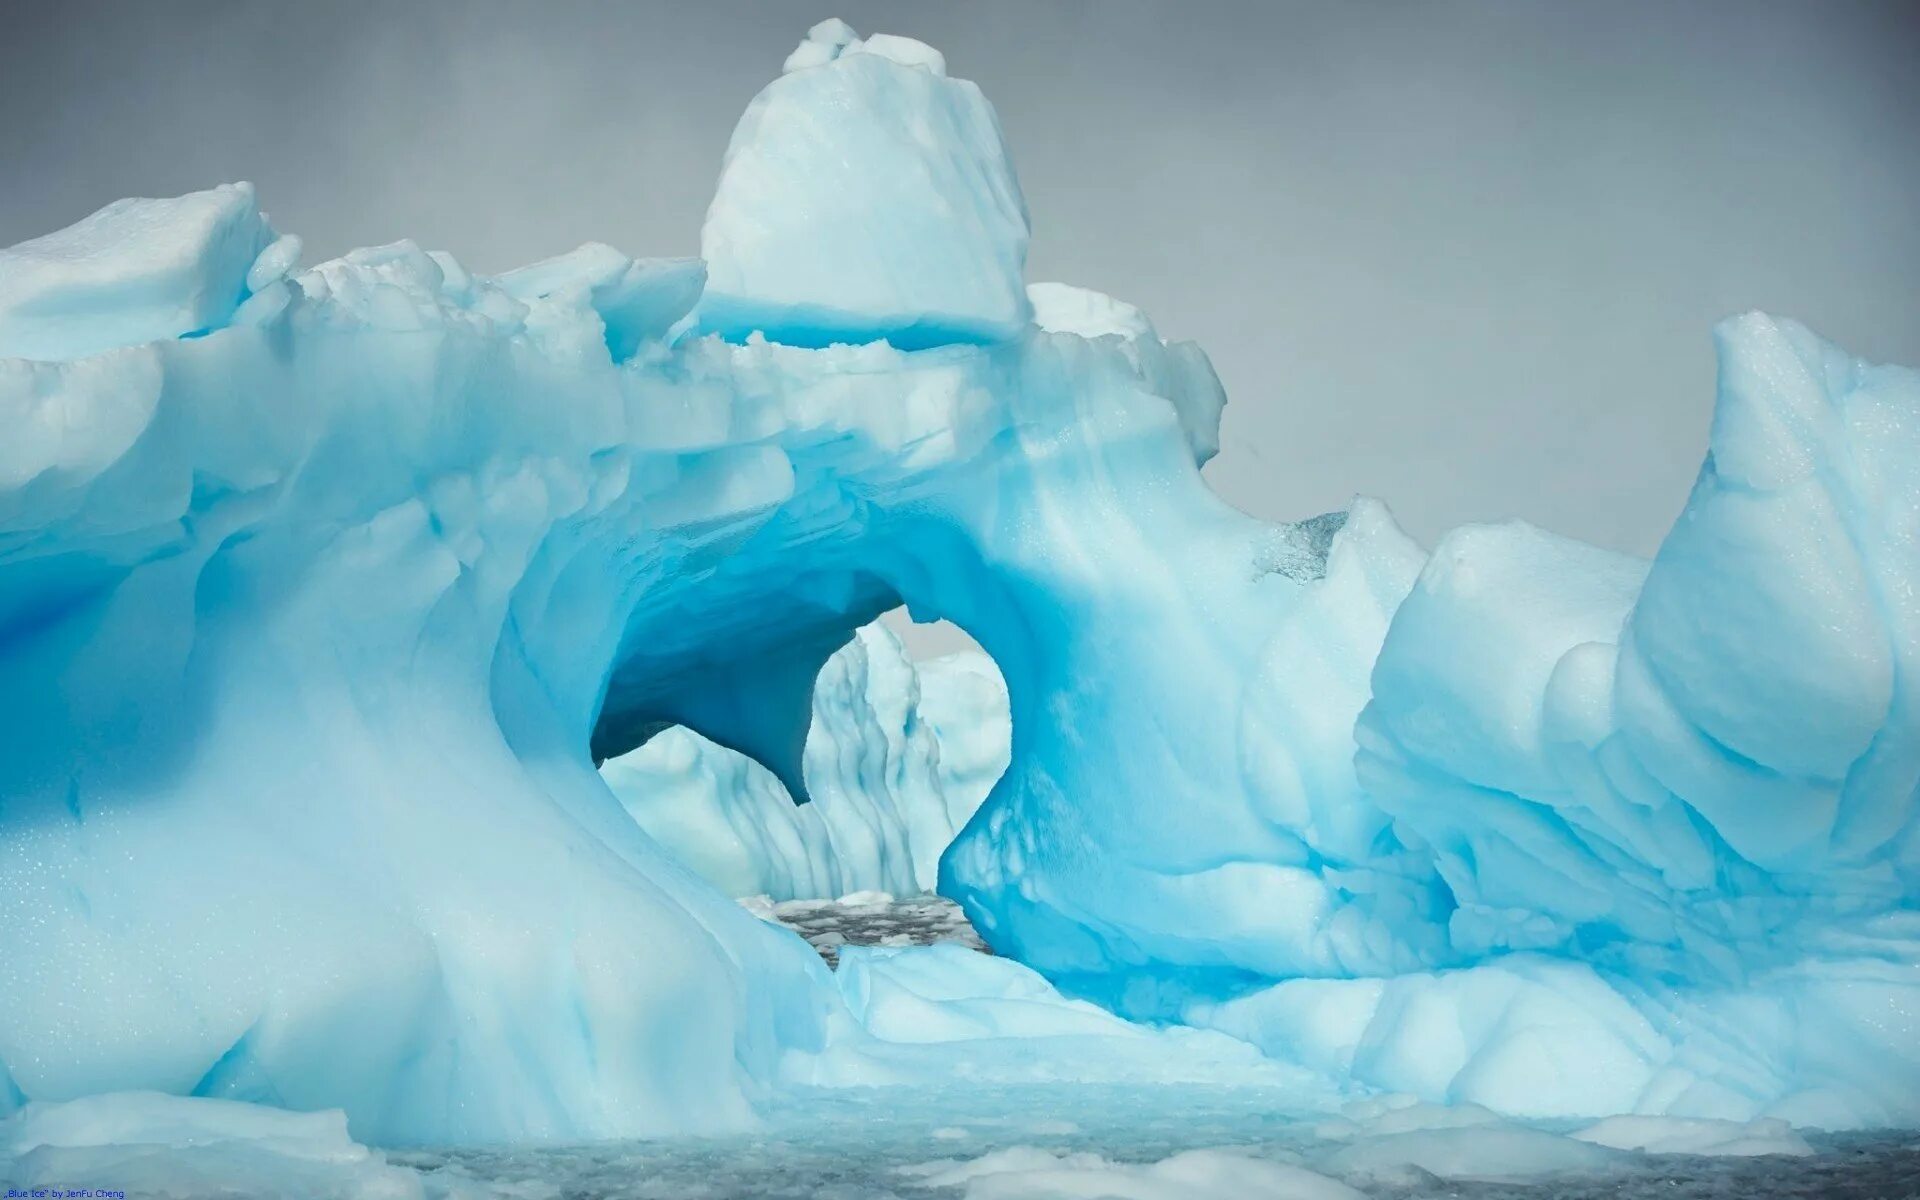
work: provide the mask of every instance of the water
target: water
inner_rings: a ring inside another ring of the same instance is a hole
[[[990,952],[956,903],[934,893],[897,899],[882,892],[862,892],[835,900],[797,900],[773,902],[764,897],[751,897],[741,903],[764,919],[774,920],[799,934],[832,966],[837,966],[839,950],[843,945],[904,946],[954,942],[982,952]]]
[[[825,1096],[779,1116],[767,1131],[753,1135],[504,1151],[419,1152],[389,1155],[440,1182],[469,1181],[527,1200],[904,1200],[963,1195],[959,1188],[930,1188],[901,1170],[935,1160],[967,1159],[1015,1146],[1094,1152],[1116,1162],[1147,1163],[1195,1148],[1232,1147],[1257,1157],[1312,1166],[1329,1145],[1314,1139],[1311,1121],[1269,1114],[1278,1097],[1208,1094],[1198,1089],[1108,1090],[1067,1087],[987,1094],[968,1088],[964,1096],[869,1094]],[[1716,1158],[1626,1155],[1620,1167],[1595,1174],[1567,1174],[1515,1181],[1356,1178],[1348,1180],[1376,1200],[1807,1200],[1913,1200],[1920,1197],[1920,1137],[1910,1132],[1815,1136],[1813,1157]],[[941,1109],[942,1101],[964,1101],[964,1107]],[[1240,1200],[1230,1191],[1220,1191],[1217,1200]]]

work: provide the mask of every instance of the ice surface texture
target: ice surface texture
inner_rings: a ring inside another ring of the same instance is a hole
[[[924,46],[819,28],[735,136],[698,262],[632,259],[599,245],[494,279],[404,241],[302,270],[241,188],[121,205],[0,258],[0,583],[0,1108],[129,1088],[345,1110],[357,1138],[449,1142],[725,1129],[852,1034],[843,993],[801,940],[752,918],[648,838],[594,768],[677,724],[756,759],[802,801],[814,679],[852,631],[899,602],[969,630],[1006,677],[1012,762],[941,862],[940,879],[991,943],[1069,992],[1119,1010],[1210,1023],[1329,1079],[1538,1116],[1651,1112],[1844,1124],[1920,1121],[1920,968],[1915,946],[1920,375],[1857,363],[1795,326],[1752,315],[1723,326],[1721,404],[1702,481],[1650,567],[1514,526],[1461,530],[1427,559],[1378,504],[1276,528],[1218,502],[1201,481],[1223,397],[1200,350],[1162,341],[1136,309],[1064,288],[1017,289],[1027,230],[989,108]]]

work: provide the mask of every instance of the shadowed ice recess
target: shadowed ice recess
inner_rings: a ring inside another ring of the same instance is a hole
[[[1654,1153],[1855,1154],[1912,1179],[1902,1134],[1863,1144],[1817,1132],[1915,1127],[1920,1107],[1920,373],[1859,362],[1794,323],[1750,313],[1720,325],[1717,411],[1699,481],[1651,562],[1511,523],[1460,528],[1424,552],[1377,502],[1279,527],[1227,507],[1201,481],[1224,399],[1205,355],[1117,299],[1024,278],[1028,218],[991,106],[928,46],[823,22],[747,109],[729,147],[697,260],[636,260],[601,244],[493,278],[406,241],[307,267],[241,183],[170,200],[126,200],[0,257],[0,1179],[168,1194],[404,1195],[547,1185],[516,1172],[598,1170],[594,1150],[514,1161],[484,1148],[685,1135],[632,1152],[635,1172],[778,1143],[801,1160],[871,1133],[887,1172],[838,1194],[1396,1196],[1454,1176],[1641,1177]],[[959,905],[994,955],[956,944],[849,947],[836,966],[732,896],[808,899],[932,886]],[[964,628],[998,668],[910,665],[860,627],[896,606]],[[641,1182],[600,1180],[585,1194],[648,1195]],[[1693,1163],[1703,1193],[1737,1176]],[[1066,1104],[1097,1134],[1059,1133]],[[391,1161],[364,1147],[443,1147]]]

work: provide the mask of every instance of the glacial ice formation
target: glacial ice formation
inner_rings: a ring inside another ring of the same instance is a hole
[[[995,947],[1074,999],[1227,1032],[1335,1085],[1564,1119],[1630,1112],[1847,1125],[1920,1122],[1920,374],[1859,363],[1792,324],[1750,314],[1720,328],[1721,392],[1706,467],[1660,555],[1642,564],[1516,525],[1462,529],[1426,557],[1375,503],[1281,527],[1233,511],[1201,482],[1224,398],[1204,355],[1115,300],[1021,279],[1027,223],[990,108],[928,48],[827,24],[751,108],[730,148],[698,261],[633,259],[598,244],[495,278],[405,241],[304,268],[244,187],[112,205],[70,229],[0,255],[0,823],[0,1110],[130,1089],[343,1111],[361,1140],[463,1142],[732,1128],[861,1039],[844,987],[798,939],[752,918],[650,838],[595,770],[677,725],[758,761],[802,803],[816,677],[854,630],[898,604],[969,630],[1004,674],[1012,732],[1008,769],[941,859],[938,878]]]
[[[732,897],[767,896],[775,900],[830,899],[861,891],[908,895],[933,891],[939,857],[1006,767],[1009,752],[1006,692],[997,670],[985,654],[968,650],[917,664],[908,659],[897,637],[879,622],[864,627],[827,661],[816,682],[803,765],[811,802],[797,807],[781,783],[758,764],[680,727],[665,731],[638,749],[602,765],[602,776],[637,823],[676,858]]]
[[[1032,313],[1024,287],[1028,218],[993,109],[973,83],[948,77],[941,53],[912,39],[887,34],[861,39],[842,21],[818,24],[786,63],[785,73],[750,103],[734,134],[701,235],[710,280],[696,312],[700,329],[735,335],[774,329],[783,343],[814,346],[885,339],[901,349],[1018,339]]]

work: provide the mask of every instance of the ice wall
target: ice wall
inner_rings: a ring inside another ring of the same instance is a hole
[[[1464,530],[1426,557],[1375,503],[1279,527],[1221,504],[1200,481],[1224,400],[1204,355],[1108,297],[1019,280],[1027,229],[988,108],[924,46],[826,26],[814,32],[735,135],[698,262],[633,259],[598,244],[494,279],[404,241],[301,270],[242,187],[119,206],[0,258],[0,661],[0,1108],[132,1088],[346,1111],[355,1137],[387,1142],[621,1135],[731,1126],[847,1025],[842,996],[800,941],[751,919],[649,839],[594,769],[677,725],[755,759],[803,801],[815,678],[855,629],[898,603],[969,630],[1006,678],[1011,764],[944,857],[939,878],[998,950],[1110,1008],[1217,1025],[1339,1080],[1520,1111],[1779,1113],[1836,1124],[1918,1121],[1914,662],[1920,382],[1757,315],[1724,327],[1722,397],[1703,479],[1658,559],[1641,565],[1518,527]]]
[[[897,637],[878,622],[865,626],[828,660],[816,685],[803,765],[811,802],[798,806],[779,782],[760,765],[680,727],[666,731],[636,750],[603,764],[600,772],[627,810],[655,841],[729,896],[767,895],[776,900],[834,898],[858,891],[881,891],[904,896],[934,889],[940,855],[986,796],[1008,762],[1009,734],[1005,688],[989,657],[967,650],[919,664],[909,661]]]

